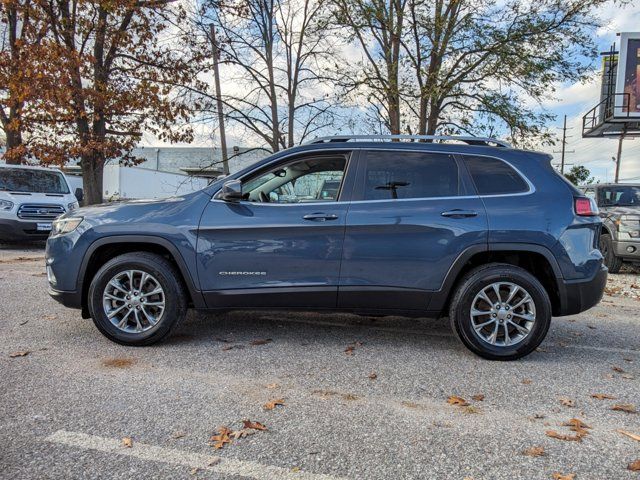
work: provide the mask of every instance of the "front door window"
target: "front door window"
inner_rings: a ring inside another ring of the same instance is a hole
[[[251,178],[243,184],[243,190],[246,200],[255,202],[287,204],[294,203],[325,202],[337,202],[345,170],[346,162],[345,156],[329,156],[327,157],[311,157],[300,160],[275,168]]]

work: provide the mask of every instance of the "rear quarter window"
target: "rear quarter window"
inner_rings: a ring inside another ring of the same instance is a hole
[[[476,156],[464,156],[464,161],[474,182],[479,195],[499,195],[521,193],[529,191],[529,187],[527,183],[514,168],[505,162],[496,158]]]

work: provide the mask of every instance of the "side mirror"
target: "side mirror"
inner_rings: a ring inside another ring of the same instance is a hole
[[[77,189],[76,187],[75,193],[74,191],[75,196],[79,203],[83,201],[84,194],[83,193],[83,189],[79,187]]]
[[[234,202],[240,201],[242,198],[242,185],[240,180],[234,180],[230,180],[224,183],[222,187],[221,199],[225,201]]]

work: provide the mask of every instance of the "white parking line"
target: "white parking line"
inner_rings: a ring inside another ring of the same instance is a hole
[[[215,472],[219,474],[234,475],[260,480],[340,480],[344,478],[323,474],[317,474],[253,462],[189,452],[156,446],[134,441],[131,448],[124,447],[121,440],[75,432],[60,430],[45,438],[46,441],[77,448],[133,457],[143,460],[166,463]]]

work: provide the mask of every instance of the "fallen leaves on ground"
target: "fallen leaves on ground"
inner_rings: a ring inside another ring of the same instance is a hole
[[[226,444],[230,444],[234,438],[236,440],[254,434],[258,431],[263,431],[268,430],[266,426],[259,422],[253,422],[249,420],[243,420],[243,428],[239,430],[233,431],[225,426],[221,426],[218,430],[210,439],[211,445],[217,449],[222,449]]]
[[[544,456],[545,452],[544,448],[539,446],[534,446],[536,447],[531,447],[526,449],[523,451],[523,455],[527,456],[536,457]]]
[[[599,400],[610,399],[616,399],[616,397],[608,394],[598,393],[596,394],[591,394],[591,397]]]
[[[130,437],[124,437],[122,440],[122,445],[126,448],[132,448],[133,444],[132,438]]]
[[[563,423],[562,426],[567,426],[579,436],[583,437],[589,434],[587,430],[593,428],[580,420],[576,418],[573,418],[568,421]]]
[[[480,414],[481,412],[482,411],[478,408],[474,406],[470,405],[463,407],[463,412],[469,414]]]
[[[256,430],[265,431],[267,430],[267,427],[263,424],[259,422],[253,422],[249,420],[243,420],[243,425],[245,429],[252,429]]]
[[[344,350],[345,354],[350,356],[354,354],[354,351],[356,347],[359,347],[363,345],[363,343],[358,341],[357,341],[348,345]]]
[[[14,352],[9,354],[9,357],[12,358],[22,357],[26,356],[31,353],[30,351],[26,350],[24,351],[20,351]]]
[[[377,374],[373,372],[369,374],[368,377],[370,380],[374,380],[377,379]]]
[[[627,469],[631,471],[640,471],[640,459],[638,459],[628,464]]]
[[[561,397],[559,400],[562,405],[567,407],[571,407],[571,408],[575,407],[575,401],[569,398],[565,397]]]
[[[570,435],[572,434],[566,434],[560,433],[554,430],[549,430],[545,432],[547,436],[560,440],[567,441],[575,441],[579,442],[582,441],[582,436],[578,434]]]
[[[229,428],[225,426],[221,426],[218,430],[215,435],[211,436],[210,441],[213,447],[217,449],[222,449],[225,444],[231,443],[230,435],[233,433]]]
[[[545,432],[547,436],[557,439],[565,441],[582,441],[582,438],[589,434],[588,429],[591,429],[591,427],[582,421],[576,418],[573,418],[561,424],[567,427],[576,434],[567,434],[558,432],[554,430],[549,430]]]
[[[352,401],[359,399],[357,396],[349,393],[343,393],[335,391],[327,390],[315,390],[311,393],[326,398],[337,396],[345,400]]]
[[[526,378],[522,380],[522,384],[523,384],[527,385],[532,383],[532,380],[528,379],[526,379]]]
[[[483,401],[485,399],[485,395],[483,394],[477,394],[471,397],[475,401]]]
[[[575,473],[563,474],[556,472],[552,474],[552,478],[555,480],[573,480],[577,477]]]
[[[178,439],[183,438],[186,434],[185,432],[181,431],[176,431],[178,432],[174,432],[172,436],[173,439]]]
[[[617,432],[628,437],[640,442],[640,435],[639,435],[629,432],[619,429],[618,428]]]
[[[250,342],[250,345],[254,346],[258,346],[267,344],[272,342],[274,340],[270,339],[257,339],[259,340],[254,340]]]
[[[285,406],[284,399],[274,399],[276,400],[271,400],[264,405],[264,409],[267,410],[271,410],[275,409],[276,406]]]
[[[625,370],[617,366],[613,366],[612,369],[614,371],[617,373],[626,373]]]
[[[266,387],[268,389],[278,389],[279,387],[280,386],[276,383],[270,383],[272,384],[267,384]]]
[[[106,359],[102,361],[102,365],[106,367],[115,368],[127,368],[133,365],[135,361],[134,359],[126,358],[109,358],[111,359]]]
[[[469,403],[463,398],[458,396],[452,395],[448,397],[447,402],[448,403],[452,405],[464,407],[469,406]]]
[[[628,413],[637,413],[637,412],[634,405],[632,404],[616,404],[611,407],[611,410],[618,411],[622,411]]]

